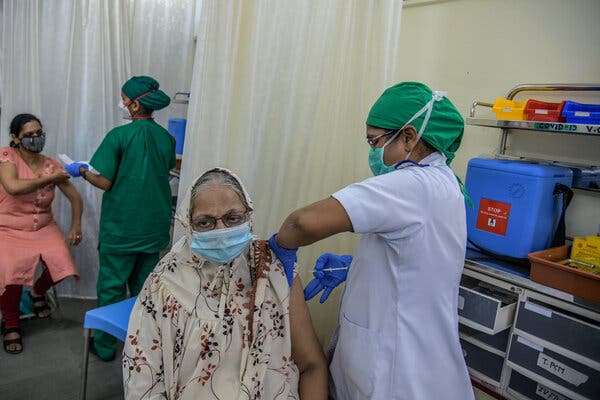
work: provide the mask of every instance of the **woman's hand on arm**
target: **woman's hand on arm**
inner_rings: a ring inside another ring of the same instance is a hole
[[[14,196],[17,195],[27,194],[35,191],[36,190],[49,184],[54,184],[58,185],[62,183],[66,182],[70,179],[70,175],[63,171],[40,177],[31,179],[20,179],[18,176],[16,166],[9,162],[0,162],[0,182],[7,193]]]
[[[292,351],[292,357],[300,372],[299,392],[301,400],[326,400],[328,396],[328,368],[324,354],[315,334],[312,324],[308,308],[304,299],[301,281],[299,277],[296,277],[291,288],[290,296],[290,316]]]
[[[82,239],[81,218],[83,210],[83,202],[78,192],[74,186],[70,181],[68,181],[57,185],[63,194],[67,197],[71,204],[72,213],[71,226],[68,236],[69,245],[78,245]]]
[[[284,248],[291,249],[308,245],[338,233],[344,232],[353,231],[353,227],[349,217],[345,210],[339,201],[332,197],[329,197],[292,212],[286,219],[282,225],[276,237],[277,242]]]

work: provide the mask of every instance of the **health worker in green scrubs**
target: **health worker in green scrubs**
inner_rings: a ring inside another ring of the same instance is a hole
[[[91,159],[90,164],[99,174],[92,173],[86,163],[74,163],[66,166],[67,172],[74,176],[79,176],[104,191],[102,205],[99,232],[99,274],[97,284],[98,307],[125,300],[128,285],[132,297],[138,294],[146,278],[158,262],[159,252],[166,248],[170,240],[172,196],[169,180],[169,172],[176,164],[175,139],[161,126],[152,119],[152,112],[168,106],[171,98],[159,89],[159,84],[153,77],[137,76],[128,80],[122,87],[122,102],[132,119],[131,123],[112,129],[106,136]],[[114,359],[116,351],[116,339],[102,331],[96,331],[91,349],[100,358],[106,361]]]

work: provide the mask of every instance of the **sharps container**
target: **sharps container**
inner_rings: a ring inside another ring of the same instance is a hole
[[[551,243],[563,211],[565,198],[564,189],[570,192],[573,176],[572,169],[520,161],[474,158],[468,164],[465,186],[474,206],[466,205],[468,241],[476,247],[501,255],[517,258],[526,258],[529,253],[548,248]]]
[[[169,118],[168,123],[168,130],[171,135],[175,137],[176,143],[176,154],[181,155],[183,152],[184,141],[185,137],[186,119],[180,118]]]

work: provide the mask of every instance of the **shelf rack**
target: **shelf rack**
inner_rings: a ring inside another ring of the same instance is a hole
[[[474,101],[471,106],[469,116],[465,121],[469,125],[496,128],[501,129],[501,134],[497,158],[516,159],[567,167],[574,167],[584,169],[595,169],[600,167],[596,165],[584,164],[569,162],[568,163],[554,160],[541,160],[528,157],[516,156],[506,154],[508,133],[512,130],[524,130],[542,132],[547,132],[572,135],[600,137],[600,125],[588,124],[579,124],[555,122],[532,121],[526,120],[499,120],[491,118],[479,118],[475,117],[475,111],[478,106],[489,107],[494,107],[491,103],[479,101]],[[516,86],[509,91],[506,97],[508,100],[512,100],[519,93],[527,91],[538,92],[569,91],[600,91],[600,84],[523,84]],[[577,189],[594,192],[600,192],[598,188],[576,187]]]
[[[172,99],[172,103],[177,104],[188,104],[189,102],[190,92],[176,92]]]
[[[571,124],[567,123],[531,121],[522,120],[518,121],[475,118],[475,110],[477,106],[494,107],[491,103],[479,101],[473,101],[467,120],[467,124],[471,125],[500,128],[502,132],[499,147],[499,154],[506,154],[507,138],[510,129],[516,129],[542,131],[569,134],[590,135],[600,137],[600,125]],[[511,89],[506,96],[506,99],[511,100],[518,94],[525,91],[538,92],[567,91],[600,91],[600,84],[568,84],[559,83],[555,84],[524,84],[518,85]]]

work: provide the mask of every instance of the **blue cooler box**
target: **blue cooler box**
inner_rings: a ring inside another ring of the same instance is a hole
[[[473,207],[466,205],[468,239],[480,247],[498,254],[518,258],[526,258],[529,253],[548,248],[551,242],[562,211],[562,196],[553,194],[556,184],[563,184],[571,188],[573,174],[571,169],[562,167],[544,165],[519,161],[474,158],[469,161],[466,179],[466,189],[473,202]]]

